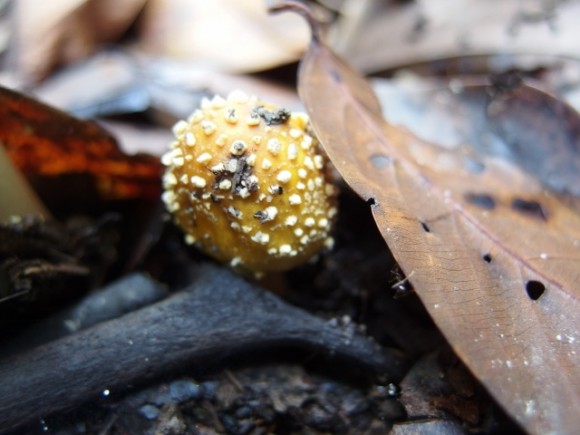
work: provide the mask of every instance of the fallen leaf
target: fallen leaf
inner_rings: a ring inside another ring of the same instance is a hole
[[[503,140],[508,146],[512,156],[526,171],[545,181],[548,188],[580,197],[580,185],[579,181],[580,167],[580,117],[577,111],[554,96],[530,84],[522,83],[512,88],[495,92],[485,107],[489,130]],[[465,89],[465,97],[477,96],[491,89],[480,86]]]
[[[102,1],[88,0],[58,0],[40,3],[33,0],[22,0],[15,3],[14,23],[16,43],[14,47],[18,72],[25,83],[35,82],[43,78],[54,68],[86,57],[103,44],[113,41],[125,32],[143,8],[147,0]]]
[[[314,129],[341,175],[370,204],[379,228],[399,264],[419,295],[428,311],[460,357],[511,415],[530,433],[574,433],[580,425],[580,367],[578,354],[580,347],[578,283],[580,279],[580,220],[578,215],[541,186],[537,180],[501,159],[479,156],[464,149],[451,152],[419,139],[406,130],[383,121],[379,103],[368,83],[321,42],[317,24],[305,8],[297,2],[277,2],[273,10],[295,9],[306,16],[313,29],[313,40],[301,63],[299,79],[299,93],[311,118]]]
[[[374,87],[383,106],[383,113],[390,123],[403,125],[424,140],[453,149],[468,142],[478,153],[499,156],[512,162],[537,178],[547,187],[560,193],[580,196],[580,184],[578,180],[580,169],[580,115],[575,109],[548,92],[537,82],[526,79],[504,89],[496,82],[504,76],[492,80],[480,78],[454,78],[450,80],[438,80],[415,77],[408,77],[393,81],[375,80]]]
[[[351,0],[346,2],[345,11],[350,12],[354,9],[357,13],[345,13],[332,32],[332,45],[341,56],[348,59],[355,66],[365,72],[376,72],[412,64],[472,56],[485,56],[488,68],[508,69],[515,64],[510,55],[524,55],[514,61],[521,66],[541,66],[564,60],[565,58],[578,59],[577,41],[580,36],[576,18],[580,10],[580,3],[572,1],[566,2],[545,2],[510,0],[440,0],[436,2],[421,0],[410,2],[387,2],[380,0],[362,2]]]
[[[152,0],[146,9],[142,29],[140,47],[148,53],[166,57],[195,60],[202,66],[210,65],[214,70],[230,72],[253,72],[296,61],[308,43],[308,28],[296,17],[291,16],[268,19],[263,0],[247,0],[240,3],[226,0],[215,0],[210,2],[182,0]]]
[[[128,113],[145,112],[159,124],[165,126],[170,134],[169,128],[181,119],[186,119],[201,103],[202,97],[210,97],[215,94],[226,95],[237,89],[242,89],[249,94],[268,95],[272,102],[290,109],[297,109],[301,106],[295,89],[269,80],[263,77],[220,73],[190,61],[153,57],[133,49],[118,49],[97,54],[83,62],[62,70],[32,89],[34,96],[43,102],[71,113],[75,116],[83,118],[99,118]],[[141,146],[139,150],[159,155],[166,151],[168,141],[159,141],[156,149]],[[121,145],[125,150],[127,144],[121,140]]]
[[[145,86],[142,67],[130,53],[121,49],[102,51],[84,60],[62,69],[34,87],[31,91],[37,99],[47,104],[65,111],[79,118],[95,118],[123,114],[143,112],[150,106],[151,98]]]
[[[103,200],[144,199],[158,198],[160,191],[161,165],[156,157],[141,155],[129,156],[120,151],[114,138],[94,122],[79,120],[16,92],[0,87],[0,142],[10,158],[35,188],[42,187],[47,181],[61,177],[69,177],[80,176],[89,178],[91,189]],[[87,195],[87,189],[78,191],[73,178],[67,178],[72,184],[68,186],[71,194],[65,199],[73,203]],[[73,191],[80,196],[75,198]]]

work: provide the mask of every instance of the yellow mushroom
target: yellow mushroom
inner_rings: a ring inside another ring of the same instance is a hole
[[[308,120],[305,114],[292,113],[234,90],[226,99],[218,96],[202,102],[201,109],[196,110],[187,121],[180,121],[174,127],[175,140],[161,159],[166,169],[163,179],[164,190],[163,199],[176,224],[185,232],[185,240],[218,260],[229,262],[231,266],[256,272],[286,270],[306,261],[325,247],[332,247],[331,229],[336,213],[336,188],[329,180],[328,162],[315,137],[308,132]]]

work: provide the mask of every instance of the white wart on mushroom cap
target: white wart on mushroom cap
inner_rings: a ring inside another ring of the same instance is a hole
[[[166,169],[163,179],[164,190],[163,199],[174,220],[185,232],[186,241],[219,260],[228,262],[233,266],[256,272],[288,269],[306,261],[325,247],[330,247],[333,242],[330,234],[336,211],[337,188],[329,181],[328,161],[321,151],[317,140],[307,132],[308,120],[305,114],[292,113],[236,91],[225,99],[219,96],[203,101],[201,109],[196,110],[187,121],[180,121],[174,127],[175,140],[161,159]]]

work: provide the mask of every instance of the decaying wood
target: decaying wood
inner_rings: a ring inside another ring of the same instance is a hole
[[[216,364],[228,357],[241,352],[261,350],[266,354],[276,348],[285,347],[309,349],[315,352],[349,359],[395,380],[402,375],[403,363],[397,353],[386,353],[375,344],[358,333],[353,325],[342,328],[288,305],[276,297],[221,269],[202,265],[197,279],[189,288],[159,303],[0,362],[0,431],[12,429],[22,424],[60,410],[64,410],[96,396],[105,390],[115,391],[155,377],[168,370],[184,366],[198,368]]]

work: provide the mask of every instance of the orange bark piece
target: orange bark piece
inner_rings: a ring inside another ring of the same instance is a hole
[[[95,122],[77,119],[67,114],[14,91],[0,87],[0,140],[14,164],[27,177],[55,177],[61,175],[84,173],[93,176],[96,190],[103,200],[147,199],[159,196],[161,167],[158,158],[146,155],[126,155],[119,148],[115,139]]]

